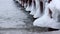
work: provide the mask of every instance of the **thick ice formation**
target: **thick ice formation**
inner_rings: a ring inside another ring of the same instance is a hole
[[[53,0],[54,3],[56,8],[59,10],[60,10],[60,0]]]
[[[45,11],[43,16],[35,20],[33,23],[34,26],[44,27],[48,27],[58,29],[60,29],[60,23],[56,21],[58,13],[57,9],[53,8],[56,6],[52,3],[54,2],[52,2],[46,6]],[[50,18],[48,10],[49,10],[49,8],[52,10],[53,14],[54,17],[52,18]],[[57,13],[56,14],[56,12],[57,12]]]
[[[49,7],[52,11],[52,15],[54,20],[58,21],[58,16],[60,13],[59,9],[58,8],[57,9],[55,4],[60,5],[58,3],[54,3],[59,0],[54,0],[50,2]],[[59,6],[57,6],[57,7],[58,7]]]

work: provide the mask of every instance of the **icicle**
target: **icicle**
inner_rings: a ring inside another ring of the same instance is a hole
[[[36,18],[42,17],[41,16],[42,14],[40,8],[40,0],[36,0],[36,12],[33,17]]]
[[[27,11],[31,11],[31,6],[29,2],[31,1],[28,0],[27,6],[25,10]]]
[[[27,6],[25,10],[28,11],[30,11],[29,1],[28,0]]]
[[[25,3],[24,3],[24,7],[25,9],[27,4]]]
[[[36,10],[35,5],[34,4],[35,0],[32,0],[32,5],[30,14],[33,15],[35,14]]]
[[[19,1],[17,1],[21,4],[23,2]]]
[[[20,2],[22,2],[22,6],[24,6],[24,4],[23,0]]]

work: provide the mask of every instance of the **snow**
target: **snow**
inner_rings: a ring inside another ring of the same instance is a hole
[[[17,28],[18,25],[25,26],[23,25],[27,25],[23,22],[25,18],[26,20],[28,16],[24,13],[23,12],[23,11],[16,7],[15,2],[14,4],[13,0],[0,0],[0,27],[5,28]]]
[[[13,21],[0,21],[1,25],[0,23],[0,27],[5,28],[18,28],[18,25],[20,25],[19,29],[20,28],[24,25],[25,25],[25,23],[21,21],[17,22]]]
[[[39,33],[37,32],[32,32],[22,29],[24,30],[20,29],[22,30],[19,29],[17,30],[3,30],[1,31],[0,29],[0,34],[40,34],[40,31]]]

